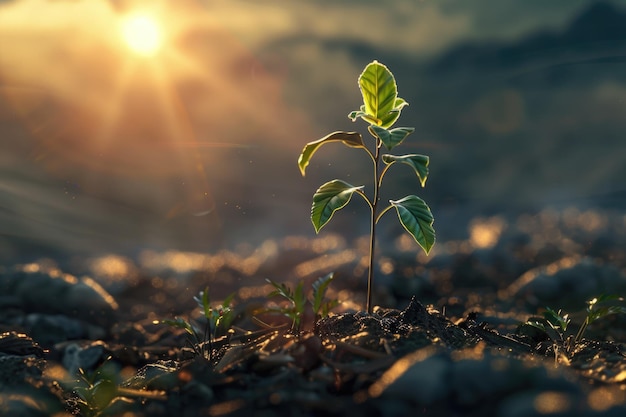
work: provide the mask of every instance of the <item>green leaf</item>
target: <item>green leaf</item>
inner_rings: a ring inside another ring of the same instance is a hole
[[[198,305],[203,311],[205,318],[209,319],[211,315],[211,311],[210,302],[208,294],[208,287],[205,287],[204,291],[200,291],[199,295],[193,297],[196,302]]]
[[[294,294],[294,306],[297,314],[300,315],[304,312],[306,302],[306,298],[304,292],[303,285],[303,281],[299,281],[296,287]]]
[[[404,107],[410,105],[404,99],[397,97],[394,104],[394,110],[399,112]]]
[[[311,219],[317,234],[321,229],[332,217],[335,212],[348,204],[354,192],[363,188],[363,186],[353,186],[341,180],[333,180],[322,185],[315,193],[313,197],[313,202],[311,210]]]
[[[113,381],[106,379],[96,382],[91,389],[91,399],[95,409],[98,410],[104,410],[118,394],[118,390],[117,387]]]
[[[428,166],[429,164],[429,157],[424,155],[414,154],[410,154],[399,156],[384,154],[382,157],[383,162],[388,165],[392,164],[396,162],[405,164],[410,166],[413,168],[419,179],[422,187],[424,187],[428,176],[429,170]]]
[[[361,91],[364,104],[358,112],[351,113],[349,117],[354,121],[357,117],[361,117],[371,124],[387,128],[391,126],[398,119],[401,109],[407,104],[405,100],[397,97],[397,87],[395,79],[393,75],[386,66],[376,61],[374,61],[367,65],[359,78],[359,87]]]
[[[282,283],[278,283],[270,279],[265,280],[269,283],[276,289],[269,294],[270,297],[277,296],[281,296],[293,303],[295,303],[292,291],[289,287]]]
[[[556,311],[546,306],[546,311],[543,313],[544,317],[547,321],[550,324],[555,328],[560,328],[564,332],[566,331],[568,326],[571,321],[568,314],[561,314],[561,310]]]
[[[416,130],[413,128],[403,127],[395,128],[390,130],[374,125],[370,125],[368,129],[374,136],[381,140],[381,141],[389,151],[390,150],[402,143],[407,136]]]
[[[298,159],[298,165],[303,176],[305,175],[305,171],[313,155],[317,150],[320,147],[324,144],[332,142],[341,142],[350,147],[357,148],[365,148],[361,134],[357,132],[352,132],[336,131],[319,140],[307,143]]]
[[[230,308],[233,300],[236,294],[236,292],[232,292],[224,299],[221,305],[223,309]]]
[[[189,322],[181,318],[177,317],[173,320],[168,319],[162,320],[162,324],[163,323],[172,327],[183,329],[189,334],[195,337],[197,335],[194,328],[193,327]]]
[[[411,195],[396,201],[390,199],[390,204],[396,208],[400,222],[409,233],[428,255],[435,242],[435,232],[432,226],[434,219],[431,211],[427,204],[420,198],[413,195]]]
[[[322,304],[319,314],[322,317],[326,317],[329,315],[330,311],[331,310],[339,305],[339,300],[335,299],[326,302]]]
[[[312,283],[313,295],[313,312],[317,315],[322,307],[326,291],[329,285],[334,278],[334,274],[332,272],[327,275],[318,279]]]

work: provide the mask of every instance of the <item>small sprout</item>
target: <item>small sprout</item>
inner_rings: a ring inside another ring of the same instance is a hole
[[[293,291],[283,283],[277,283],[269,279],[265,280],[275,288],[269,295],[270,297],[277,296],[283,297],[289,302],[289,306],[265,310],[271,313],[271,311],[280,313],[290,318],[292,322],[292,332],[300,332],[301,319],[304,312],[306,301],[303,290],[303,283],[301,280],[296,286],[295,291]]]
[[[80,378],[77,382],[78,386],[73,386],[72,390],[76,396],[76,406],[80,411],[80,415],[88,417],[95,417],[105,415],[109,412],[114,405],[129,404],[132,402],[122,394],[123,389],[119,387],[119,368],[111,362],[109,357],[95,370],[89,373],[82,369],[78,370]]]
[[[561,310],[555,311],[551,308],[547,307],[544,313],[544,317],[550,326],[555,330],[559,330],[563,333],[566,333],[567,327],[571,321],[568,314],[561,314]]]
[[[307,304],[311,306],[316,319],[328,316],[330,310],[339,304],[339,300],[327,300],[325,297],[326,291],[334,276],[333,272],[323,277],[318,278],[312,285],[311,295],[307,298],[304,293],[303,286],[303,281],[299,282],[293,291],[283,283],[277,283],[270,279],[265,280],[275,288],[269,295],[271,297],[276,296],[280,296],[288,301],[288,305],[276,308],[269,308],[262,310],[265,312],[272,312],[282,314],[291,319],[292,323],[292,332],[296,333],[300,333],[301,329],[301,321]]]
[[[202,331],[190,321],[177,317],[174,320],[166,319],[161,322],[173,327],[185,330],[188,335],[188,341],[195,354],[199,356],[211,359],[213,350],[212,345],[213,341],[219,336],[227,332],[231,325],[234,317],[231,305],[234,297],[236,293],[232,293],[225,298],[221,305],[216,308],[211,307],[208,292],[208,286],[194,298],[207,321],[203,331]]]
[[[212,308],[210,305],[210,301],[208,295],[208,286],[205,290],[200,292],[194,299],[202,310],[204,316],[207,320],[210,328],[212,338],[216,338],[229,328],[234,318],[231,306],[235,293],[229,294],[217,308]]]
[[[609,302],[616,301],[624,302],[623,298],[616,295],[606,295],[604,294],[591,300],[587,301],[587,307],[586,309],[587,315],[575,337],[575,342],[577,343],[581,341],[584,333],[589,324],[601,318],[615,314],[626,314],[626,307],[617,305],[601,305]]]
[[[331,300],[325,300],[325,294],[335,274],[331,273],[323,277],[318,278],[315,282],[312,283],[313,294],[313,298],[311,301],[313,309],[316,319],[327,316],[331,310],[339,304],[339,301],[335,299]]]
[[[313,155],[322,145],[333,142],[339,142],[351,148],[363,149],[371,159],[374,168],[373,189],[371,195],[366,194],[362,185],[355,186],[338,179],[327,182],[319,187],[314,194],[311,212],[311,219],[316,233],[331,220],[334,213],[348,204],[354,194],[361,196],[370,208],[370,230],[367,304],[366,308],[368,313],[372,312],[372,295],[376,226],[383,214],[395,207],[400,223],[428,255],[435,242],[434,219],[429,206],[420,198],[412,194],[398,200],[390,200],[388,206],[380,210],[379,205],[379,193],[383,179],[389,168],[397,163],[408,165],[414,170],[420,185],[424,188],[428,175],[429,156],[412,154],[398,156],[389,154],[381,154],[380,150],[383,146],[389,151],[402,143],[415,129],[411,127],[390,128],[398,119],[402,109],[409,104],[398,96],[397,85],[394,77],[387,67],[377,61],[373,61],[365,67],[358,81],[364,104],[356,111],[351,112],[348,117],[353,121],[360,118],[369,124],[368,129],[374,140],[373,146],[367,147],[360,133],[339,131],[330,134],[318,140],[306,144],[298,159],[298,165],[303,176]],[[384,169],[381,165],[381,159],[384,164]]]
[[[543,318],[532,318],[521,324],[517,331],[528,335],[527,327],[537,329],[551,339],[555,346],[555,351],[562,347],[567,339],[567,330],[571,320],[568,314],[563,314],[561,310],[556,311],[547,307],[543,314]],[[626,307],[614,304],[606,305],[615,301],[621,302],[625,299],[616,295],[601,295],[586,302],[586,315],[575,336],[569,336],[569,343],[573,342],[573,346],[582,342],[584,333],[590,324],[604,317],[615,314],[626,314]]]

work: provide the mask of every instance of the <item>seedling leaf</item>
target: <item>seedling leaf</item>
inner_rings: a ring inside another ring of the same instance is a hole
[[[200,295],[193,297],[196,302],[198,305],[202,310],[205,317],[205,318],[210,319],[211,315],[211,311],[210,302],[208,294],[208,287],[204,287],[206,288],[198,294]]]
[[[396,128],[389,130],[372,124],[369,128],[370,132],[379,139],[385,146],[388,150],[392,150],[396,146],[402,143],[406,137],[410,134],[414,132],[415,128],[401,127]]]
[[[237,293],[233,292],[227,296],[223,301],[222,304],[222,308],[231,310],[230,309],[232,302],[236,294]]]
[[[563,334],[566,331],[568,326],[571,321],[568,314],[561,314],[561,310],[555,311],[547,306],[546,311],[543,313],[544,317],[549,324],[555,329],[560,329]]]
[[[163,320],[163,323],[168,325],[172,327],[183,329],[189,334],[194,337],[197,337],[195,330],[189,322],[181,318],[177,317],[173,320],[167,319]]]
[[[269,295],[270,297],[275,296],[281,296],[285,298],[293,303],[294,301],[294,297],[292,292],[290,288],[289,288],[284,284],[275,282],[270,279],[265,280],[275,288]]]
[[[429,157],[424,155],[415,154],[411,154],[399,156],[392,155],[388,154],[384,154],[382,157],[383,162],[388,165],[392,164],[396,162],[402,163],[411,166],[414,170],[419,180],[422,187],[424,187],[429,173]]]
[[[91,388],[89,393],[91,398],[92,404],[95,406],[96,410],[104,410],[113,400],[118,394],[118,390],[116,384],[112,381],[107,379],[103,379],[96,382]]]
[[[363,188],[363,186],[354,186],[341,180],[333,180],[322,185],[315,193],[313,197],[313,202],[311,210],[311,219],[317,234],[325,224],[329,222],[335,212],[348,204],[354,192]]]
[[[348,116],[354,121],[358,116],[371,124],[387,128],[394,124],[400,114],[401,108],[407,105],[406,101],[397,97],[397,87],[395,79],[393,75],[386,66],[376,61],[374,61],[367,65],[359,78],[359,87],[361,91],[364,104],[358,112],[353,112]]]
[[[365,146],[363,142],[361,134],[357,132],[352,132],[336,131],[319,140],[307,143],[304,148],[298,159],[298,163],[302,176],[305,176],[305,171],[314,153],[324,144],[332,142],[341,142],[350,147],[357,148],[364,148]]]
[[[294,305],[297,315],[301,315],[304,311],[306,300],[304,293],[303,286],[303,281],[299,281],[296,287],[294,294]]]
[[[328,275],[319,278],[312,283],[313,295],[313,310],[315,314],[318,314],[322,306],[324,299],[325,294],[328,287],[334,277],[334,273],[329,273]]]
[[[427,204],[420,198],[413,195],[411,195],[399,200],[390,200],[390,204],[396,208],[400,222],[403,226],[411,235],[424,251],[428,254],[435,242],[435,232],[432,226],[434,219],[431,211]]]

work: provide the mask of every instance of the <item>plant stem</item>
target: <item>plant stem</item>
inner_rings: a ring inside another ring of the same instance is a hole
[[[366,309],[368,314],[372,314],[372,297],[373,285],[374,263],[374,258],[376,233],[377,209],[379,198],[379,189],[380,185],[379,174],[379,161],[381,141],[375,136],[375,151],[373,156],[374,168],[374,187],[373,198],[371,202],[370,246],[367,291],[367,300]]]
[[[575,337],[575,343],[578,343],[582,341],[582,337],[589,323],[589,319],[587,317],[581,325]]]

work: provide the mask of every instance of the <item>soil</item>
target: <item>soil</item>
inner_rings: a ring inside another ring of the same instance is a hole
[[[404,249],[402,238],[381,259],[375,298],[380,305],[370,315],[358,309],[364,299],[362,257],[336,235],[318,240],[292,237],[259,248],[205,255],[171,252],[147,255],[137,261],[111,255],[92,259],[90,272],[94,279],[63,274],[50,260],[3,269],[1,273],[0,356],[0,415],[41,416],[97,415],[102,416],[385,416],[423,415],[512,416],[551,415],[576,416],[622,416],[626,409],[626,321],[617,313],[594,322],[577,341],[574,334],[584,319],[584,301],[600,294],[600,290],[624,290],[623,224],[592,231],[560,226],[559,240],[536,242],[538,228],[520,233],[519,221],[488,247],[472,247],[469,241],[450,242],[427,261],[412,248]],[[290,275],[309,283],[330,267],[337,273],[326,296],[343,301],[328,317],[316,318],[307,310],[300,332],[293,332],[289,318],[260,310],[281,304],[279,299],[267,298],[270,288],[261,277]],[[230,329],[221,329],[211,342],[192,341],[184,330],[163,324],[162,320],[181,316],[203,328],[206,324],[192,297],[209,283],[214,304],[235,290],[235,319]],[[540,322],[546,305],[573,313],[566,333],[549,327],[544,331],[522,324],[534,316]],[[96,266],[109,266],[107,274]]]

